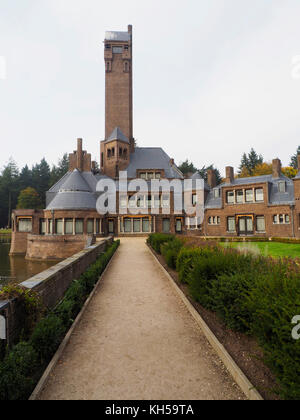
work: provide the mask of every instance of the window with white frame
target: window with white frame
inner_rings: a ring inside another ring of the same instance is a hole
[[[228,191],[226,194],[227,199],[227,203],[230,204],[234,204],[234,191]]]
[[[263,202],[264,200],[264,193],[263,188],[259,188],[255,189],[255,201],[258,202]]]
[[[162,197],[162,207],[165,208],[169,208],[170,206],[170,195],[168,194],[163,194]]]
[[[73,230],[73,219],[66,219],[65,222],[65,234],[68,235],[72,235],[74,233]]]
[[[244,202],[244,191],[242,190],[237,190],[236,193],[236,203],[240,204]]]
[[[221,220],[219,216],[210,216],[208,219],[209,226],[210,225],[219,225]]]
[[[219,188],[216,188],[213,190],[214,198],[220,198],[220,189]]]
[[[247,204],[249,202],[253,202],[254,200],[253,194],[253,190],[251,189],[247,189],[245,192],[245,196]]]
[[[286,191],[286,183],[285,181],[282,181],[278,182],[278,191],[281,193],[285,193]]]
[[[28,233],[32,231],[32,219],[30,218],[22,218],[18,219],[18,231],[21,232]]]
[[[273,224],[290,224],[290,216],[287,214],[278,214],[273,216]]]
[[[236,231],[235,218],[236,217],[228,217],[227,220],[227,228],[228,232],[234,232]]]
[[[257,232],[265,232],[265,217],[263,216],[257,216],[256,219],[256,228]]]

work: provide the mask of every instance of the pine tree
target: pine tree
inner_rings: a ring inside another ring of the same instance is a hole
[[[187,160],[181,163],[178,168],[182,173],[184,175],[186,175],[190,173],[194,173],[198,170],[197,169],[193,164],[192,162],[189,162],[188,158]]]
[[[300,171],[300,168],[298,168],[298,156],[300,153],[300,146],[298,146],[296,154],[291,157],[291,161],[290,166],[294,168],[295,169],[299,169]]]

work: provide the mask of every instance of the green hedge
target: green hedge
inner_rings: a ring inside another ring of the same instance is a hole
[[[167,242],[173,241],[175,238],[175,236],[170,234],[166,234],[154,233],[155,234],[150,234],[147,241],[150,246],[159,254],[161,253],[161,245],[162,245]]]
[[[278,386],[277,392],[283,399],[294,400],[300,400],[300,377],[299,373],[300,359],[300,341],[292,338],[292,320],[296,315],[300,315],[300,269],[296,261],[291,259],[275,260],[261,256],[256,256],[249,254],[241,254],[237,250],[228,248],[224,249],[218,246],[209,246],[205,244],[201,247],[189,248],[185,246],[176,247],[174,238],[172,242],[161,246],[162,253],[167,262],[171,250],[171,266],[173,267],[175,258],[180,281],[186,283],[193,298],[204,307],[217,313],[229,328],[254,336],[264,351],[264,361],[277,378]]]
[[[8,353],[0,364],[0,400],[21,400],[28,399],[47,365],[60,344],[63,338],[81,309],[83,305],[120,243],[120,241],[115,241],[111,246],[110,245],[78,280],[74,280],[66,293],[64,298],[55,309],[44,318],[38,322],[28,342],[22,342],[18,344]]]

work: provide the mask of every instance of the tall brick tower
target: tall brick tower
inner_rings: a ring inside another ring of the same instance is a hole
[[[119,127],[123,134],[127,137],[130,142],[133,138],[133,122],[132,67],[132,26],[128,25],[128,32],[106,32],[104,44],[105,48],[104,56],[105,60],[106,78],[106,100],[105,133],[105,139],[107,140],[115,128]]]
[[[106,81],[105,108],[105,140],[101,142],[101,168],[102,172],[111,177],[118,177],[119,170],[125,170],[130,161],[130,153],[134,151],[133,124],[133,106],[132,83],[132,26],[129,24],[127,32],[106,32],[104,44],[104,50]]]

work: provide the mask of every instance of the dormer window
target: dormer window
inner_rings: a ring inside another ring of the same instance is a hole
[[[281,193],[285,193],[286,191],[286,185],[285,181],[282,181],[278,182],[278,191]]]
[[[220,189],[218,188],[214,189],[213,192],[214,198],[219,198],[220,196]]]

